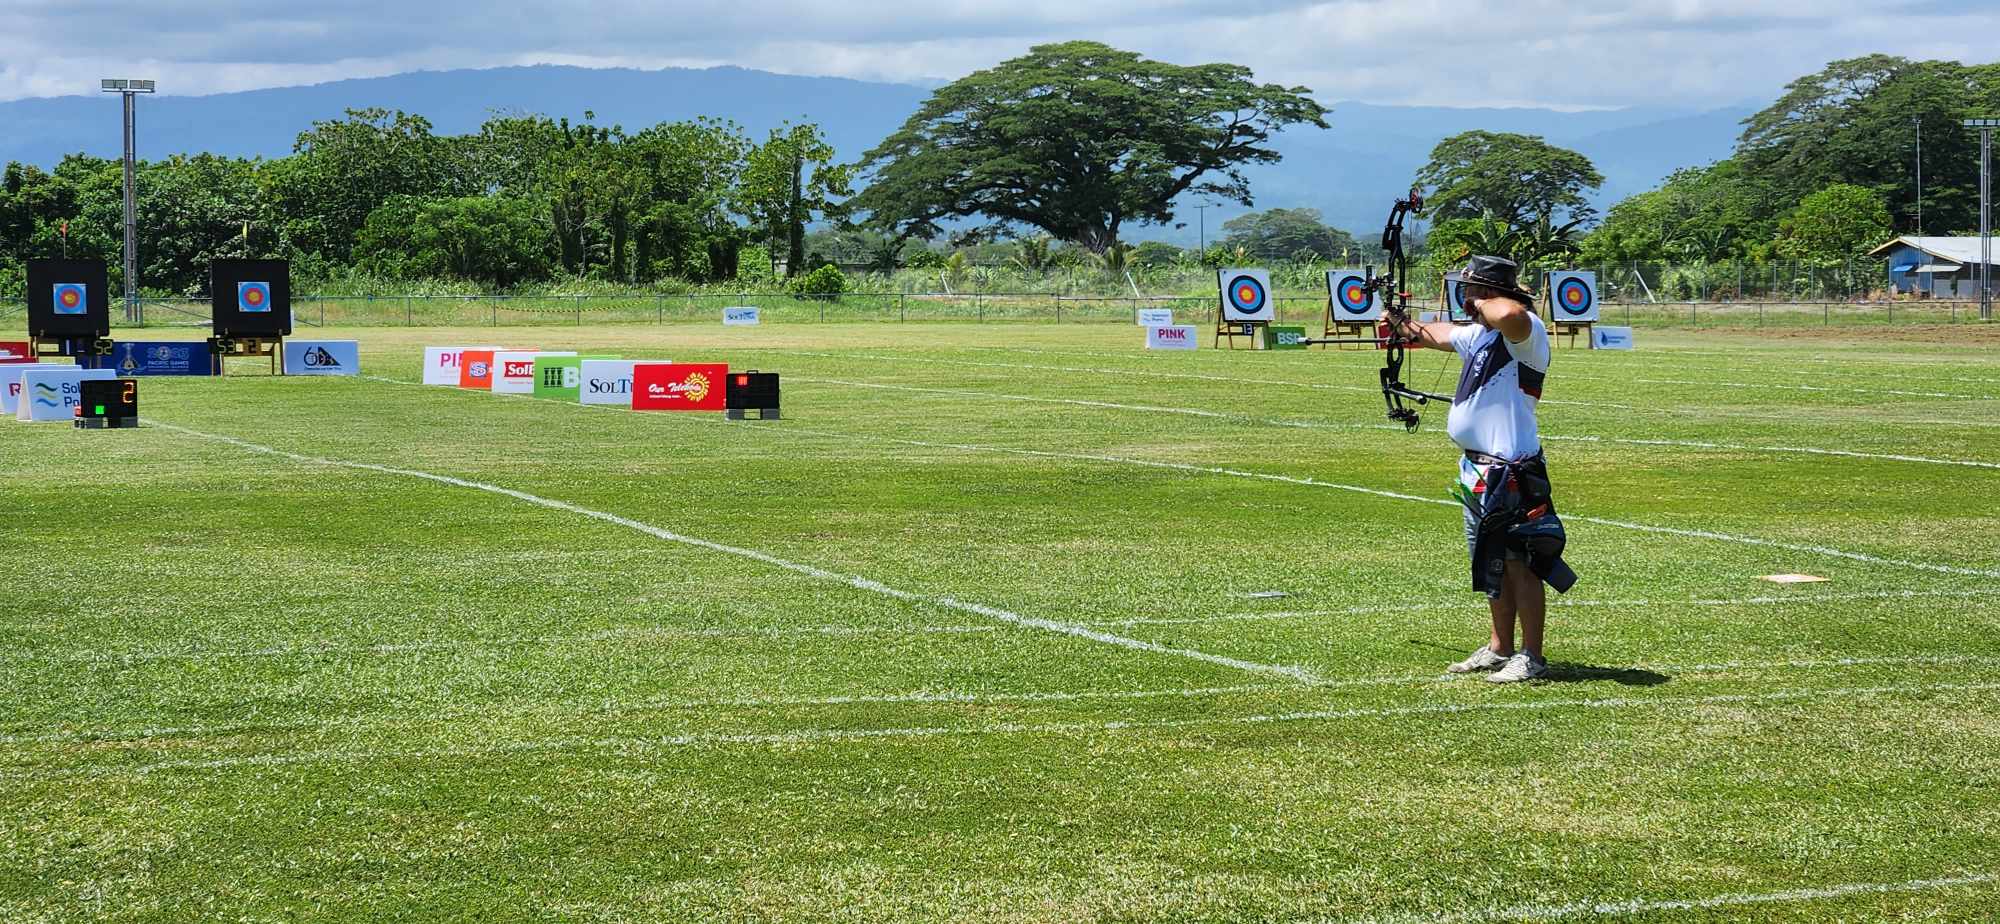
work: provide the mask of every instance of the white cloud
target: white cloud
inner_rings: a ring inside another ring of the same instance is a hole
[[[1780,85],[1833,59],[1874,52],[1988,62],[1996,52],[1973,38],[2000,34],[2000,4],[1917,0],[1665,0],[1576,4],[1544,0],[1333,0],[1315,3],[1286,0],[1011,0],[900,0],[848,5],[791,0],[726,4],[680,0],[565,0],[536,4],[356,0],[318,6],[227,0],[189,0],[136,9],[104,0],[0,0],[0,99],[93,92],[99,76],[154,76],[166,93],[208,93],[430,69],[534,63],[648,67],[732,64],[778,71],[904,81],[956,77],[1048,41],[1089,37],[1183,64],[1223,60],[1251,65],[1264,80],[1310,86],[1323,98],[1452,105],[1540,105],[1573,108],[1648,104],[1699,107],[1770,98]]]

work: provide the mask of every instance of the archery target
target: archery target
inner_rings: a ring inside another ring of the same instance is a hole
[[[1595,322],[1599,316],[1595,272],[1564,271],[1550,273],[1549,288],[1553,305],[1552,318],[1557,321],[1572,322]]]
[[[245,313],[268,313],[271,309],[271,297],[269,282],[246,281],[238,283],[238,310]]]
[[[1327,279],[1330,302],[1334,309],[1333,315],[1336,321],[1368,321],[1380,318],[1380,311],[1367,285],[1367,273],[1360,269],[1344,269],[1327,272]]]
[[[86,314],[88,305],[87,288],[83,283],[58,283],[53,285],[53,313],[57,315],[73,315],[78,316]]]
[[[1470,323],[1473,319],[1471,308],[1466,302],[1463,288],[1459,274],[1454,272],[1446,275],[1444,285],[1448,319],[1453,323]]]
[[[1221,291],[1222,317],[1225,322],[1268,321],[1275,319],[1275,313],[1268,273],[1260,269],[1222,269],[1218,274]]]

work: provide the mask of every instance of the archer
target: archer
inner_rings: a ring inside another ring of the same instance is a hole
[[[1448,435],[1464,451],[1454,492],[1464,506],[1466,535],[1472,562],[1473,588],[1487,594],[1491,619],[1491,641],[1448,669],[1452,673],[1492,671],[1487,680],[1500,684],[1544,677],[1548,671],[1543,649],[1546,600],[1544,582],[1565,593],[1577,579],[1561,557],[1565,537],[1551,497],[1551,487],[1539,439],[1536,412],[1552,353],[1546,327],[1533,310],[1534,296],[1518,285],[1518,264],[1499,257],[1473,256],[1460,277],[1464,300],[1476,324],[1418,323],[1402,312],[1390,312],[1391,338],[1415,346],[1459,353],[1463,366],[1448,418]],[[1517,622],[1521,644],[1514,644]]]

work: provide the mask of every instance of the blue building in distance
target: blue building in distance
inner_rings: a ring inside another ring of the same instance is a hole
[[[1895,293],[1942,298],[1977,298],[1979,282],[1980,240],[1977,236],[1918,236],[1904,235],[1869,251],[1870,257],[1886,257],[1889,284]],[[1996,263],[2000,263],[2000,239],[1995,239],[1994,250]]]

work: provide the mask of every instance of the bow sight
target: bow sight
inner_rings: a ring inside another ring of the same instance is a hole
[[[1307,339],[1306,344],[1370,343],[1384,350],[1384,364],[1379,374],[1388,419],[1403,424],[1407,431],[1414,431],[1421,425],[1417,407],[1434,401],[1450,402],[1450,396],[1415,390],[1401,380],[1407,345],[1420,342],[1404,333],[1412,320],[1409,310],[1408,257],[1403,244],[1404,225],[1409,217],[1423,209],[1421,190],[1413,187],[1407,198],[1396,200],[1383,230],[1382,247],[1387,256],[1386,274],[1378,277],[1369,266],[1364,284],[1371,297],[1379,299],[1383,317],[1377,328],[1377,337],[1370,339],[1345,338]]]

